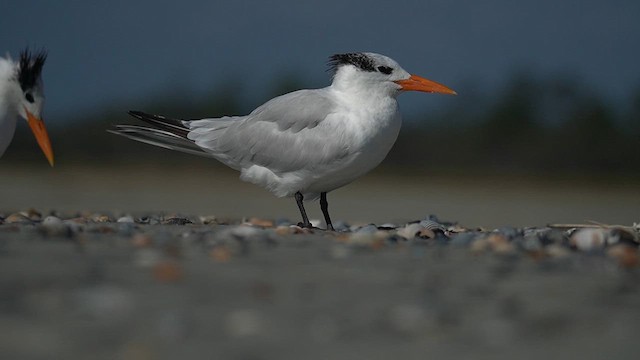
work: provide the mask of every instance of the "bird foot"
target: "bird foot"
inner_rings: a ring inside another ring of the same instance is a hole
[[[296,224],[299,227],[308,229],[312,230],[324,230],[322,229],[314,227],[311,223],[305,224],[302,222],[300,222]],[[326,231],[335,231],[334,226],[333,228],[332,224],[328,224],[326,229],[323,229]]]

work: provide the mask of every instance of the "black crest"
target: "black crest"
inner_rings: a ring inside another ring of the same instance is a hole
[[[18,73],[18,80],[22,90],[25,91],[34,87],[41,74],[47,55],[46,51],[42,50],[35,54],[31,54],[30,49],[26,49],[21,52]]]
[[[364,71],[373,72],[375,71],[374,62],[370,57],[365,54],[361,53],[349,53],[345,54],[337,54],[330,57],[329,65],[331,70],[334,72],[342,65],[353,65],[360,69]]]

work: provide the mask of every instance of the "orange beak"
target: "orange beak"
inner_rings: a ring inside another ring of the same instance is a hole
[[[411,75],[409,79],[394,81],[401,86],[401,90],[406,91],[418,91],[432,93],[440,93],[444,94],[457,95],[455,91],[443,85],[438,83],[421,77],[416,75]]]
[[[54,157],[52,148],[50,140],[46,129],[43,121],[32,114],[32,113],[25,109],[27,116],[28,123],[41,149],[45,155],[50,165],[54,167]]]

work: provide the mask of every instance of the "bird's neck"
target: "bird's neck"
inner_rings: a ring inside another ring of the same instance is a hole
[[[21,90],[16,78],[16,64],[6,59],[0,58],[0,118],[5,119],[10,116],[14,122],[18,112],[17,106],[20,102]]]
[[[371,108],[377,108],[381,106],[395,106],[398,93],[397,89],[390,83],[387,87],[379,82],[374,82],[366,78],[349,71],[339,71],[335,76],[331,85],[331,89],[341,94],[342,98],[354,104],[359,104]]]
[[[331,86],[332,91],[336,94],[336,101],[339,105],[342,112],[349,114],[348,118],[349,126],[346,128],[353,130],[353,138],[366,142],[377,137],[381,133],[397,133],[401,123],[401,118],[398,111],[398,105],[396,100],[397,90],[391,87],[387,88],[381,87],[380,83],[374,84],[367,84],[363,82],[353,81],[341,81],[339,78],[334,80]]]

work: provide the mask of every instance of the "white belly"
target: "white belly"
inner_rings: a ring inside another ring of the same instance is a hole
[[[397,138],[401,125],[401,119],[400,115],[397,111],[394,116],[382,126],[376,129],[376,131],[359,143],[354,145],[356,148],[353,155],[337,166],[319,170],[314,179],[306,188],[301,189],[306,198],[315,198],[322,192],[328,192],[346,185],[370,171],[380,164],[385,158],[395,142]]]
[[[328,192],[348,184],[373,169],[382,162],[396,141],[402,122],[395,98],[388,96],[380,96],[374,98],[347,102],[343,107],[337,106],[337,110],[325,118],[321,124],[296,133],[300,141],[289,141],[290,147],[282,150],[286,152],[298,152],[299,156],[285,156],[291,159],[309,161],[298,161],[297,166],[282,171],[286,164],[274,162],[278,166],[260,165],[248,161],[241,169],[241,179],[262,186],[278,197],[291,196],[300,191],[307,200],[315,199],[323,192]],[[273,141],[279,141],[278,136],[273,136]]]

